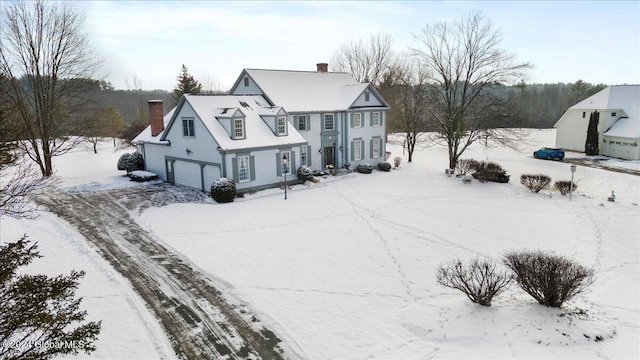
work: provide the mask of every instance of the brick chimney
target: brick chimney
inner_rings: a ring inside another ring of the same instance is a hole
[[[151,135],[155,137],[164,130],[163,111],[163,100],[148,100],[149,110],[149,114],[151,129]]]
[[[323,73],[327,73],[328,71],[328,64],[326,63],[317,63],[317,72]]]

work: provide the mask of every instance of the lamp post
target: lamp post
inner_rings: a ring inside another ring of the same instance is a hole
[[[570,202],[572,199],[572,195],[574,180],[574,174],[576,169],[576,165],[572,165],[570,166],[572,175],[571,174],[570,192]]]
[[[289,170],[287,154],[285,153],[282,158],[282,170],[284,174],[284,198],[286,201],[287,197],[287,177],[286,177]]]

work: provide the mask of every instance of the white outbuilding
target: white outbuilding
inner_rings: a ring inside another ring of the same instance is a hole
[[[591,113],[598,111],[600,115],[597,129],[599,138],[599,154],[607,156],[631,160],[640,160],[640,107],[640,85],[617,85],[608,87],[586,99],[570,107],[554,125],[557,130],[556,135],[556,146],[573,151],[584,152],[588,126]]]

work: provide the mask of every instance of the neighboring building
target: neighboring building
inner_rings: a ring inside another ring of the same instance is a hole
[[[640,85],[619,85],[609,87],[574,105],[566,111],[554,126],[557,130],[556,137],[556,146],[575,151],[584,152],[588,125],[591,113],[597,110],[600,114],[598,128],[600,155],[632,160],[640,160],[640,113]]]
[[[365,162],[373,165],[385,160],[386,144],[385,140],[388,105],[370,84],[358,83],[349,73],[327,73],[327,64],[317,64],[317,72],[244,69],[231,90],[231,95],[184,95],[176,107],[163,116],[162,101],[150,101],[150,125],[132,141],[144,156],[146,170],[158,174],[159,178],[171,183],[188,186],[207,191],[214,180],[221,177],[233,178],[239,190],[259,189],[279,186],[282,182],[283,157],[287,157],[290,180],[297,181],[296,170],[303,164],[316,171],[331,166],[343,168],[348,162],[352,167]]]
[[[239,190],[268,188],[279,185],[282,181],[283,159],[288,159],[289,173],[294,181],[297,167],[300,163],[301,149],[306,149],[308,144],[295,128],[288,123],[285,108],[271,106],[262,95],[193,95],[185,94],[176,107],[163,117],[162,101],[150,101],[150,126],[133,140],[144,157],[146,170],[158,174],[160,178],[168,182],[209,191],[211,183],[221,177],[233,178]]]
[[[370,84],[357,82],[350,74],[328,72],[326,63],[319,63],[316,71],[293,71],[250,69],[244,69],[231,89],[231,94],[248,94],[264,96],[271,105],[279,105],[287,109],[289,121],[307,141],[309,146],[302,163],[313,169],[323,169],[331,165],[342,169],[348,162],[352,169],[360,163],[369,163],[373,165],[386,160],[386,125],[389,106]]]

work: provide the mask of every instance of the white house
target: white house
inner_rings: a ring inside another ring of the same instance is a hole
[[[291,180],[296,180],[296,170],[300,163],[301,149],[307,149],[308,143],[287,120],[287,113],[284,108],[270,105],[264,97],[259,95],[186,95],[182,97],[177,106],[164,116],[161,101],[150,101],[150,125],[132,141],[144,157],[146,170],[158,174],[160,178],[170,183],[192,187],[208,191],[212,182],[221,177],[233,178],[239,190],[266,188],[279,185],[283,180],[284,159],[286,159]]]
[[[307,152],[303,154],[302,164],[306,165],[313,169],[324,169],[329,166],[344,167],[348,163],[352,168],[361,163],[369,163],[373,165],[386,160],[386,123],[389,106],[376,90],[369,84],[357,82],[350,74],[337,72],[327,72],[327,63],[318,63],[316,71],[295,71],[248,69],[243,70],[230,91],[233,94],[263,95],[272,106],[283,106],[287,111],[289,121],[308,143]]]
[[[640,159],[640,106],[640,85],[618,85],[609,87],[570,107],[554,125],[557,130],[556,135],[556,146],[575,151],[584,152],[588,125],[591,113],[595,111],[600,112],[598,127],[600,154],[611,157],[634,160]]]

